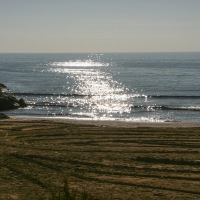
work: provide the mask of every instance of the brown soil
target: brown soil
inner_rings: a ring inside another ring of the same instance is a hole
[[[96,199],[118,199],[122,200],[153,199],[173,199],[177,200],[190,199],[200,199],[200,127],[191,127],[187,128],[175,127],[136,127],[128,128],[124,127],[100,126],[78,123],[61,122],[57,121],[33,120],[21,121],[5,120],[0,122],[0,199],[33,200],[46,199],[50,199],[52,193],[57,192],[62,189],[64,177],[69,178],[69,186],[71,190],[83,191],[84,189]]]

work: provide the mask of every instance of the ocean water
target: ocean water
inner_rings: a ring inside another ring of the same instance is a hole
[[[18,98],[23,98],[28,103],[28,107],[16,110],[4,112],[11,116],[19,116],[61,118],[79,119],[110,120],[115,120],[139,122],[187,121],[200,122],[200,53],[135,53],[77,54],[70,54],[0,54],[0,83],[4,83],[8,88],[8,92],[13,94]]]

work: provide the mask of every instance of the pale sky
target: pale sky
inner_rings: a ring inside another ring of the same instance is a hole
[[[37,53],[44,52],[48,53],[73,52],[178,52],[200,51],[200,0],[0,0],[0,53],[14,52]]]

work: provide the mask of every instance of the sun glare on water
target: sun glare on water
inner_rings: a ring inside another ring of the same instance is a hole
[[[79,60],[73,61],[60,62],[56,62],[52,63],[53,66],[62,67],[108,67],[109,65],[109,63],[104,63],[92,61],[90,58],[89,60],[85,60],[83,61]]]
[[[74,80],[74,89],[73,93],[84,95],[86,95],[86,97],[80,100],[81,106],[88,109],[93,113],[100,113],[98,112],[107,113],[115,113],[130,112],[130,107],[127,102],[127,98],[129,98],[128,94],[126,94],[126,88],[121,84],[118,81],[114,80],[112,74],[105,70],[104,71],[105,67],[111,66],[112,64],[93,60],[90,59],[86,60],[80,60],[60,62],[55,62],[51,64],[51,71],[58,73],[65,74],[71,79]]]

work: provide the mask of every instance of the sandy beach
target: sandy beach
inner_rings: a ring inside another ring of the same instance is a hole
[[[199,157],[200,149],[200,123],[167,122],[165,123],[137,123],[113,121],[84,121],[57,119],[47,119],[19,118],[19,117],[0,121],[0,199],[16,199],[23,200],[50,199],[52,195],[62,189],[64,177],[68,178],[70,190],[83,191],[84,189],[96,199],[162,199],[200,199],[200,161]]]

